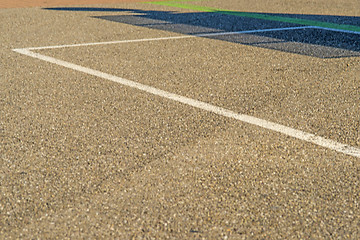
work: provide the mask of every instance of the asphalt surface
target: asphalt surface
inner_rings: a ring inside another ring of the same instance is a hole
[[[84,10],[27,8],[19,9],[0,9],[0,64],[1,95],[0,131],[1,137],[0,192],[0,239],[63,238],[180,239],[360,239],[360,159],[265,129],[221,116],[96,77],[16,53],[14,48],[176,36],[207,31],[227,30],[225,18],[229,20],[228,24],[237,27],[235,17],[215,17],[213,25],[195,11],[142,3],[123,3],[108,5],[88,5]],[[289,32],[299,39],[303,36],[309,41],[295,42],[278,35],[237,36],[257,39],[255,45],[228,39],[198,37],[194,38],[40,50],[35,52],[97,70],[231,110],[281,124],[355,147],[360,148],[360,62],[358,46],[348,46],[350,42],[359,41],[353,35],[329,33],[339,45],[326,45],[324,41],[313,42],[319,32]],[[195,4],[246,12],[278,13],[334,16],[326,19],[346,19],[346,24],[358,24],[360,14],[358,1],[329,2],[277,1],[269,3],[238,1],[203,1]],[[167,15],[156,20],[166,22],[160,27],[143,23],[154,19],[157,11]],[[290,49],[269,47],[270,39],[292,44]],[[314,56],[307,46],[318,46],[319,52]],[[188,14],[193,16],[188,24],[182,22]],[[259,38],[269,42],[259,47]]]

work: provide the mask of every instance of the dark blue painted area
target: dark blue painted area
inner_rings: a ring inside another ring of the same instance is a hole
[[[250,18],[216,13],[202,12],[195,12],[187,13],[167,11],[147,11],[135,9],[107,8],[78,8],[70,7],[68,8],[46,8],[46,10],[71,11],[105,12],[134,13],[123,15],[110,15],[94,16],[94,18],[115,22],[154,29],[192,35],[208,33],[229,32],[263,29],[298,27],[302,25],[281,22]],[[318,29],[301,29],[299,30],[292,30],[268,32],[261,32],[249,34],[243,34],[216,36],[207,37],[209,38],[265,48],[322,58],[332,58],[341,57],[360,56],[360,34],[345,33]],[[299,18],[341,24],[346,24],[360,26],[360,17],[312,15],[286,14],[268,14],[266,15]]]

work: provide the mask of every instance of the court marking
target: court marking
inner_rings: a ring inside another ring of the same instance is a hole
[[[208,33],[202,34],[186,35],[166,37],[153,38],[139,39],[127,40],[123,40],[103,42],[85,43],[79,44],[75,44],[59,45],[39,47],[33,47],[25,48],[23,49],[34,50],[55,49],[57,48],[78,47],[87,46],[102,45],[115,44],[126,43],[143,42],[148,41],[171,40],[188,38],[203,37],[219,36],[226,35],[247,34],[265,32],[283,31],[288,30],[292,30],[307,29],[316,28],[318,27],[306,26],[302,26],[300,27],[275,28],[271,29],[253,30],[251,30],[231,32],[224,32]]]
[[[122,43],[141,42],[180,39],[203,36],[208,36],[211,34],[200,34],[202,35],[179,36],[152,38],[128,40],[106,42],[90,43],[66,45],[49,46],[12,49],[14,51],[21,54],[70,69],[94,76],[112,81],[123,85],[129,87],[143,91],[163,98],[177,102],[226,117],[234,119],[269,130],[273,131],[304,141],[354,157],[360,158],[360,148],[355,147],[324,138],[320,136],[299,130],[283,125],[248,115],[237,113],[233,111],[191,98],[186,97],[159,89],[154,87],[126,79],[113,75],[65,61],[34,52],[32,50],[50,49],[68,47],[74,47]],[[234,33],[212,33],[212,35],[239,34],[240,32]],[[263,30],[245,31],[240,33],[259,31],[270,31],[269,29],[267,30]]]
[[[353,25],[340,24],[325,22],[305,19],[277,16],[261,13],[242,12],[231,10],[214,8],[196,5],[186,4],[180,3],[185,1],[179,1],[165,1],[143,2],[146,3],[156,5],[166,6],[180,8],[188,10],[192,10],[204,12],[216,13],[235,16],[252,18],[257,19],[273,21],[303,25],[317,27],[321,29],[330,29],[334,31],[344,32],[347,33],[360,34],[360,27]]]

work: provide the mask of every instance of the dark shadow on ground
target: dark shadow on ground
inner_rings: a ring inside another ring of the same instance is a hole
[[[188,13],[165,11],[148,11],[133,9],[109,8],[83,8],[66,7],[62,8],[44,8],[48,10],[71,11],[116,12],[121,12],[127,14],[117,15],[93,16],[95,18],[137,26],[185,34],[194,35],[212,33],[246,31],[250,30],[301,27],[305,25],[268,20],[217,13],[205,12],[195,12]],[[240,34],[210,36],[206,36],[206,38],[216,39],[231,42],[299,54],[323,58],[331,58],[360,56],[360,34],[340,32],[330,30],[311,28],[291,30],[273,31]],[[360,26],[360,17],[313,15],[285,14],[275,14],[261,13],[269,16],[273,16],[302,19],[339,24],[344,24],[356,26]]]

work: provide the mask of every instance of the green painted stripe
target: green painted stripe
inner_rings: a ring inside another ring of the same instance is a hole
[[[165,1],[161,2],[147,2],[149,3],[158,5],[175,7],[184,9],[205,12],[209,12],[230,15],[258,19],[275,21],[302,25],[329,28],[340,30],[352,31],[356,32],[360,32],[360,28],[359,26],[340,24],[324,22],[304,19],[285,17],[268,15],[266,14],[255,13],[241,12],[229,10],[222,9],[212,8],[201,6],[186,4],[179,3],[179,1]],[[187,1],[192,1],[190,0],[184,0]]]

